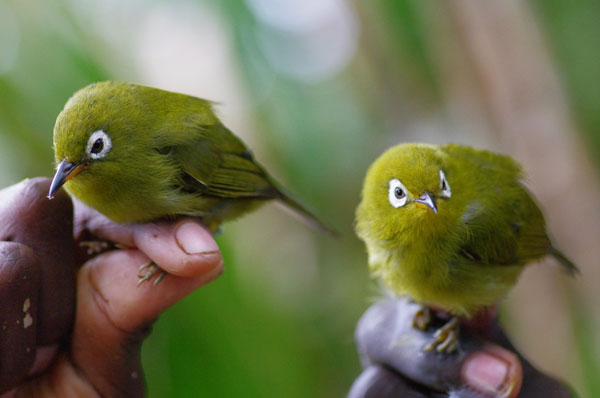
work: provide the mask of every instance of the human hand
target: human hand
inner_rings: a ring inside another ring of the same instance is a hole
[[[67,195],[60,191],[52,201],[46,198],[50,180],[36,177],[0,191],[0,397],[89,396],[131,397],[144,395],[144,382],[140,359],[141,343],[149,333],[150,325],[161,312],[194,290],[219,276],[223,268],[222,258],[215,242],[208,231],[193,219],[185,219],[172,223],[163,222],[139,225],[119,225],[80,203],[75,201],[75,227],[73,227],[73,207]],[[170,274],[157,286],[147,283],[136,288],[138,267],[151,260]],[[92,258],[78,248],[81,240],[109,240],[120,249],[104,252]]]
[[[538,371],[517,353],[495,322],[488,329],[487,341],[477,338],[461,325],[459,349],[454,354],[441,354],[434,352],[423,352],[422,348],[432,339],[432,331],[422,332],[412,327],[413,316],[420,307],[404,298],[380,300],[369,308],[358,323],[356,338],[364,369],[363,373],[355,381],[348,396],[350,398],[391,398],[396,397],[411,398],[442,397],[457,398],[485,398],[500,397],[513,398],[518,396],[522,398],[565,398],[573,396],[564,385]]]

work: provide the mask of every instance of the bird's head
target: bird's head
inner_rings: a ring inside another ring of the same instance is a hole
[[[109,82],[103,82],[90,85],[76,92],[69,100],[57,118],[54,130],[54,146],[57,169],[53,179],[49,193],[50,198],[64,184],[81,175],[92,176],[106,169],[106,164],[126,164],[128,158],[134,155],[128,150],[135,146],[131,140],[138,139],[135,134],[130,134],[137,129],[136,120],[141,119],[135,117],[140,111],[136,107],[134,86],[123,83]]]
[[[421,144],[402,144],[388,150],[375,161],[369,169],[363,186],[362,199],[357,211],[357,231],[361,237],[368,237],[379,241],[400,240],[407,242],[422,238],[426,234],[442,233],[448,222],[452,195],[450,171],[445,169],[443,153],[433,146]]]

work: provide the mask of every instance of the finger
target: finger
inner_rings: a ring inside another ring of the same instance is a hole
[[[201,267],[215,263],[211,258],[220,257],[219,249],[211,234],[196,220],[189,218],[185,218],[174,224],[163,222],[155,224],[142,224],[134,227],[134,239],[135,245],[159,266],[170,274],[182,276],[191,276],[204,272]]]
[[[57,344],[46,346],[38,346],[35,355],[35,359],[31,368],[29,372],[28,376],[36,375],[41,373],[47,370],[57,356],[59,349],[59,345]]]
[[[519,397],[524,398],[543,398],[547,397],[560,398],[569,398],[574,396],[569,388],[564,384],[542,373],[536,369],[524,358],[517,351],[500,328],[496,326],[493,331],[491,338],[494,342],[502,346],[511,352],[516,352],[522,364],[523,372],[523,379],[521,388],[519,393]]]
[[[43,397],[98,397],[103,396],[90,383],[80,369],[74,366],[72,360],[66,352],[59,352],[55,357],[50,368],[38,377],[32,377],[5,395],[1,395],[0,398]]]
[[[110,220],[95,210],[76,200],[74,202],[76,218],[75,235],[77,240],[92,239],[99,239],[114,242],[126,247],[138,248],[148,255],[150,259],[170,274],[182,276],[190,276],[202,271],[191,268],[196,264],[206,263],[201,261],[189,261],[190,255],[203,256],[211,256],[218,255],[218,247],[211,234],[197,219],[187,218],[179,220],[176,224],[165,222],[138,224],[118,224]]]
[[[425,352],[424,347],[433,339],[433,329],[425,333],[412,326],[414,315],[422,307],[403,298],[383,300],[371,306],[360,320],[356,332],[356,338],[363,365],[367,366],[373,364],[385,364],[409,379],[438,391],[446,391],[451,387],[459,387],[462,383],[460,376],[460,367],[467,354],[477,348],[470,342],[465,333],[460,333],[460,349],[449,355],[438,353],[434,351]]]
[[[137,285],[137,275],[139,266],[148,262],[148,258],[138,250],[118,250],[105,253],[89,261],[81,271],[79,277],[80,288],[92,289],[78,295],[95,294],[93,305],[97,305],[99,309],[106,313],[115,326],[128,333],[134,333],[141,327],[155,319],[160,313],[199,287],[211,281],[221,273],[223,266],[220,255],[202,257],[190,256],[190,266],[198,270],[197,274],[186,277],[169,276],[165,278],[157,285],[147,284]]]
[[[74,231],[75,241],[96,240],[98,239],[117,243],[125,247],[134,247],[133,232],[133,224],[119,224],[109,219],[96,210],[86,205],[77,199],[73,199],[74,212],[75,218]]]
[[[463,328],[460,333],[459,349],[451,354],[441,354],[433,352],[423,352],[423,347],[431,341],[431,331],[424,333],[412,327],[412,319],[420,307],[406,299],[388,299],[379,302],[370,307],[359,322],[356,333],[356,338],[363,365],[385,364],[402,375],[418,383],[440,391],[453,391],[454,396],[470,396],[472,390],[480,391],[487,396],[497,396],[531,398],[540,398],[549,396],[570,397],[569,391],[565,386],[535,369],[516,352],[497,325],[489,337],[495,344],[487,343]],[[463,389],[465,383],[469,386],[467,390]]]
[[[499,346],[492,344],[486,344],[481,350],[471,353],[462,364],[461,371],[462,378],[468,386],[477,391],[497,397],[516,398],[521,388],[523,377],[523,372],[520,360],[515,354]]]
[[[459,348],[451,354],[432,351],[424,351],[424,347],[430,343],[433,338],[435,327],[430,327],[427,332],[423,332],[413,327],[413,318],[421,306],[404,299],[388,299],[375,304],[365,313],[359,322],[356,333],[356,338],[364,365],[379,364],[385,364],[407,378],[417,383],[438,391],[459,390],[464,384],[461,369],[465,361],[470,355],[483,349],[483,342],[469,333],[468,330],[461,329],[459,339]],[[517,379],[507,379],[509,383]]]
[[[378,365],[374,365],[365,369],[359,377],[354,382],[348,395],[348,398],[394,398],[398,397],[409,398],[425,398],[428,396],[408,384],[402,377],[384,366]]]
[[[15,387],[29,372],[33,364],[36,351],[36,333],[38,326],[38,300],[40,288],[40,276],[38,259],[32,250],[22,244],[7,242],[0,242],[0,302],[2,306],[0,313],[0,393]]]
[[[37,343],[43,345],[57,342],[70,333],[74,313],[75,277],[72,230],[73,232],[71,201],[65,193],[61,191],[52,201],[46,198],[51,180],[44,178],[27,179],[9,188],[0,191],[0,240],[8,240],[26,245],[34,251],[40,262],[39,270],[41,283],[39,316],[38,339]]]
[[[78,286],[77,317],[73,337],[73,360],[99,392],[104,396],[118,397],[123,396],[142,396],[144,389],[140,359],[140,350],[141,342],[148,332],[148,325],[164,310],[198,287],[216,278],[222,271],[221,256],[189,256],[190,268],[199,271],[187,278],[174,276],[167,277],[159,284],[155,286],[148,284],[137,287],[137,277],[138,267],[148,261],[148,257],[137,250],[117,250],[102,254],[89,261],[78,273]]]

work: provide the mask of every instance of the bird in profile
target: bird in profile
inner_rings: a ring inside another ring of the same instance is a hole
[[[211,231],[215,231],[223,221],[232,220],[271,200],[281,201],[315,227],[330,231],[328,227],[291,196],[256,162],[252,153],[216,116],[210,101],[186,95],[128,83],[107,81],[90,85],[76,92],[68,101],[57,119],[54,130],[54,148],[57,167],[49,192],[49,198],[63,185],[71,195],[118,223],[140,223],[181,216],[200,217]],[[149,264],[140,275],[140,282],[151,279],[159,268],[154,264]]]

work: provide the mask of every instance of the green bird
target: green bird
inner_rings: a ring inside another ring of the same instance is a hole
[[[222,124],[213,111],[213,103],[204,99],[133,84],[107,81],[90,85],[76,92],[68,101],[56,121],[53,140],[57,168],[49,192],[49,198],[63,185],[69,193],[118,223],[139,223],[180,216],[200,217],[210,230],[215,231],[222,222],[236,218],[270,200],[277,199],[298,213],[312,225],[325,230],[329,229],[280,187],[256,161],[244,143]]]
[[[457,347],[458,316],[468,317],[487,307],[495,305],[516,282],[525,265],[551,254],[573,275],[577,270],[576,266],[553,246],[547,232],[543,215],[531,195],[520,181],[523,176],[521,166],[510,157],[466,146],[454,145],[401,144],[386,151],[369,168],[364,183],[361,202],[356,211],[356,233],[366,243],[371,273],[382,280],[385,286],[397,295],[408,295],[424,307],[414,318],[414,326],[424,330],[428,326],[431,316],[428,308],[440,309],[455,316],[434,334],[434,341],[424,349],[451,352]]]

